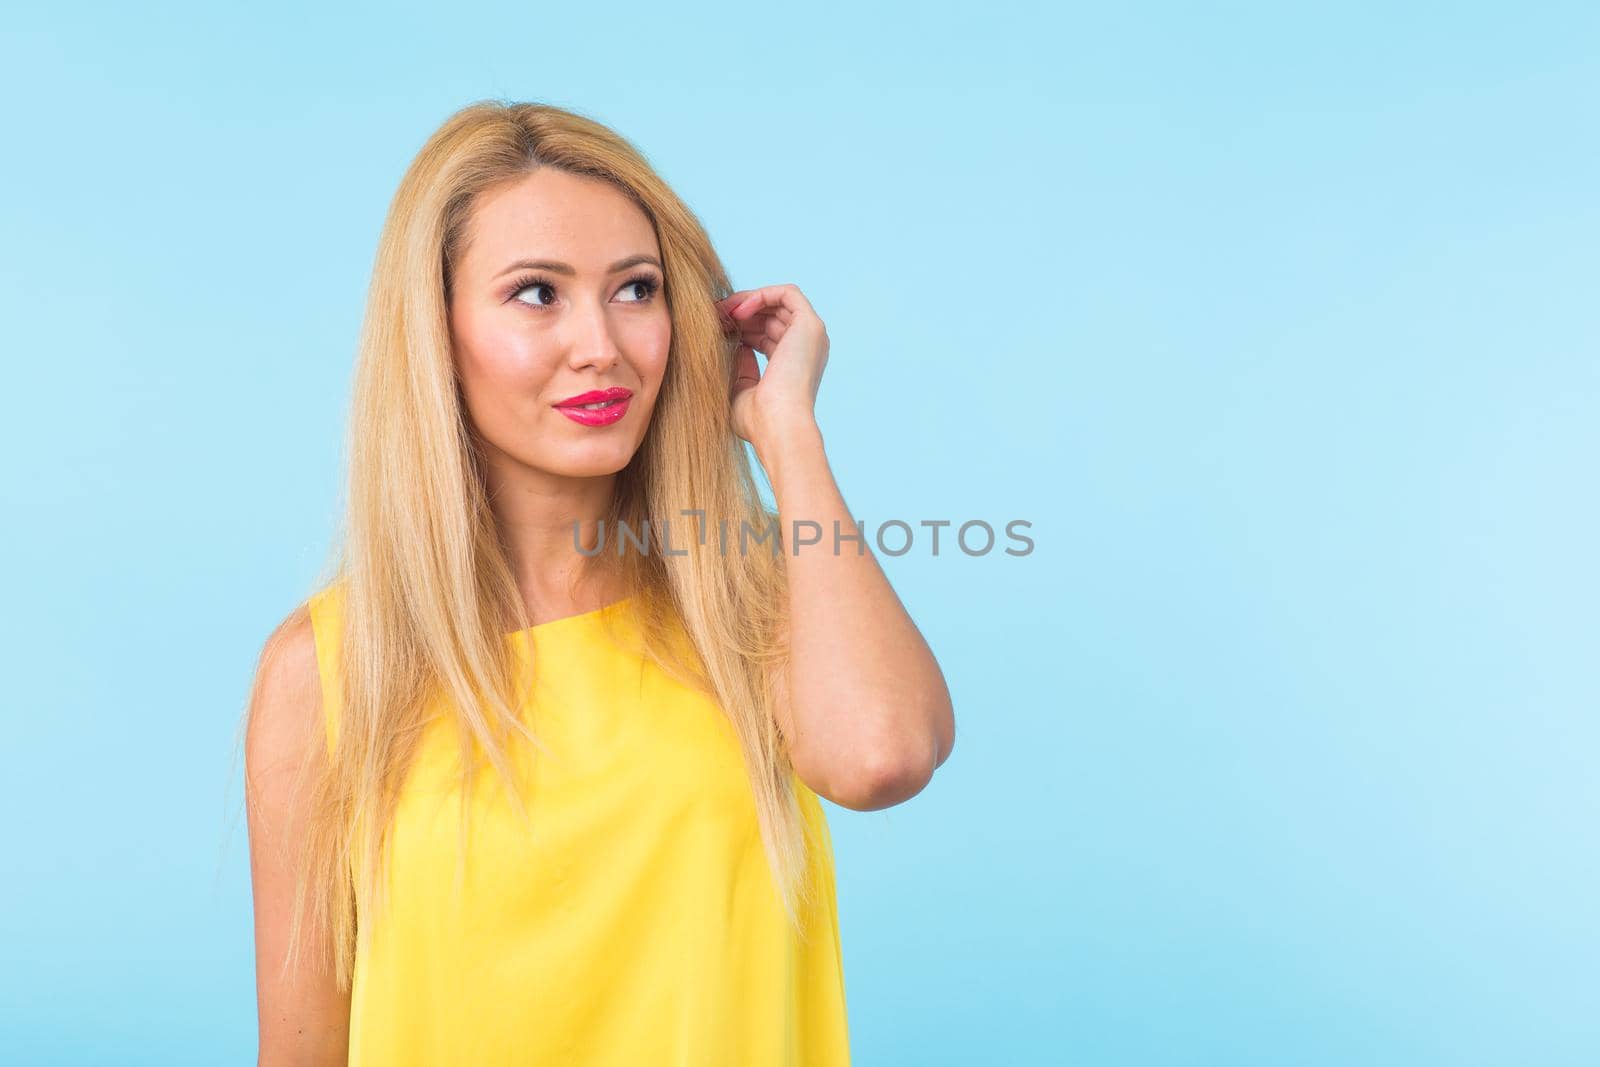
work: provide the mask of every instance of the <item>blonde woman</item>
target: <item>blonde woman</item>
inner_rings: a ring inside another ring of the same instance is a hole
[[[344,523],[330,569],[263,647],[244,730],[257,960],[260,1064],[845,1065],[849,1052],[830,838],[819,795],[854,810],[883,809],[919,793],[953,747],[952,704],[937,662],[864,543],[832,477],[812,408],[830,344],[821,319],[793,284],[734,291],[701,224],[629,143],[596,121],[552,106],[479,102],[456,113],[423,145],[394,196],[377,249],[353,390]],[[743,443],[749,441],[773,488],[776,512],[761,501]]]

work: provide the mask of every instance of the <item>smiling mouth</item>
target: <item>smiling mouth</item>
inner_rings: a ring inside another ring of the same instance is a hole
[[[616,403],[625,402],[632,396],[632,391],[622,387],[612,387],[604,389],[588,391],[568,398],[556,404],[558,408],[572,410],[601,410]]]
[[[598,427],[613,426],[625,417],[631,399],[629,394],[619,397],[607,398],[603,397],[598,400],[585,400],[581,403],[558,403],[554,408],[580,426],[591,426]],[[582,400],[578,396],[572,400]]]

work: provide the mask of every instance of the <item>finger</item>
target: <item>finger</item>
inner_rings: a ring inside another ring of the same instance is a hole
[[[752,301],[753,291],[745,290],[714,302],[715,307],[724,335],[734,336],[740,328],[759,316],[777,313],[786,323],[792,319],[792,313],[786,308],[764,308],[759,301]]]
[[[783,337],[788,330],[788,326],[772,318],[765,317],[759,320],[742,323],[739,332],[739,339],[742,343],[750,346],[763,353],[770,352]]]
[[[742,315],[736,320],[746,322],[770,318],[774,318],[788,325],[795,319],[796,313],[787,307],[779,306],[764,306],[751,304],[746,305]]]
[[[766,291],[762,289],[740,290],[726,298],[723,306],[730,314],[739,315],[746,315],[758,310],[772,302],[762,294]]]
[[[733,338],[738,335],[740,324],[731,313],[730,298],[714,301],[713,307],[717,317],[721,331],[725,337]]]
[[[752,332],[764,335],[767,331],[776,328],[779,333],[793,325],[795,316],[789,313],[781,313],[775,310],[763,310],[748,314],[741,318],[734,319],[735,328],[742,333]]]
[[[754,319],[751,314],[743,318],[734,317],[733,313],[725,307],[717,307],[717,321],[722,327],[722,333],[729,338],[736,338],[742,330],[747,330]]]
[[[763,340],[774,344],[780,341],[788,329],[788,325],[774,318],[770,318],[765,321],[765,328],[763,332]]]
[[[786,326],[791,325],[796,318],[796,313],[785,307],[768,307],[752,304],[747,304],[740,307],[736,312],[730,313],[732,321],[741,326],[745,326],[775,320]]]
[[[794,314],[815,316],[815,312],[810,303],[798,287],[792,284],[763,287],[745,292],[739,301],[732,303],[733,309],[737,310],[752,305],[759,307],[783,308]]]
[[[759,383],[760,371],[753,351],[748,345],[740,344],[735,358],[732,390],[736,392]]]

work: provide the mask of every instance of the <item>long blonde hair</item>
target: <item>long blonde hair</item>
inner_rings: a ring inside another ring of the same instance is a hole
[[[714,302],[732,292],[725,271],[701,223],[632,145],[608,127],[576,113],[543,104],[479,101],[453,114],[424,144],[399,183],[378,241],[354,380],[343,527],[320,582],[342,588],[338,743],[331,760],[322,744],[308,746],[309,812],[289,941],[293,958],[306,915],[333,945],[338,985],[348,988],[353,972],[357,918],[383,905],[383,846],[431,693],[442,695],[465,747],[478,748],[506,783],[518,814],[528,814],[507,758],[508,738],[540,744],[517,713],[528,683],[505,636],[530,625],[487,498],[482,461],[455,377],[447,316],[450,289],[474,205],[484,192],[544,166],[609,182],[649,216],[661,248],[672,331],[665,375],[649,428],[636,455],[618,476],[607,528],[649,529],[649,552],[629,551],[616,565],[640,622],[643,650],[665,670],[713,697],[731,722],[743,752],[769,863],[791,924],[813,891],[806,876],[810,838],[791,779],[792,765],[773,713],[776,681],[788,662],[784,562],[780,552],[722,552],[717,537],[673,537],[672,555],[661,550],[660,523],[701,508],[707,527],[775,529],[777,516],[761,500],[745,449],[728,421],[728,396],[736,344],[723,336]],[[462,797],[471,797],[475,760],[461,762]],[[465,862],[469,804],[462,803],[460,864]]]

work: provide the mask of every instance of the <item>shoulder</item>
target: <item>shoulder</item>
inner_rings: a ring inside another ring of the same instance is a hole
[[[250,702],[246,741],[246,762],[259,767],[303,754],[306,745],[320,736],[318,729],[322,715],[322,687],[310,603],[302,603],[277,624],[263,644],[258,657]]]
[[[260,651],[257,670],[258,678],[270,683],[278,690],[316,688],[313,684],[318,677],[316,647],[311,600],[299,605],[277,624],[266,639]]]

